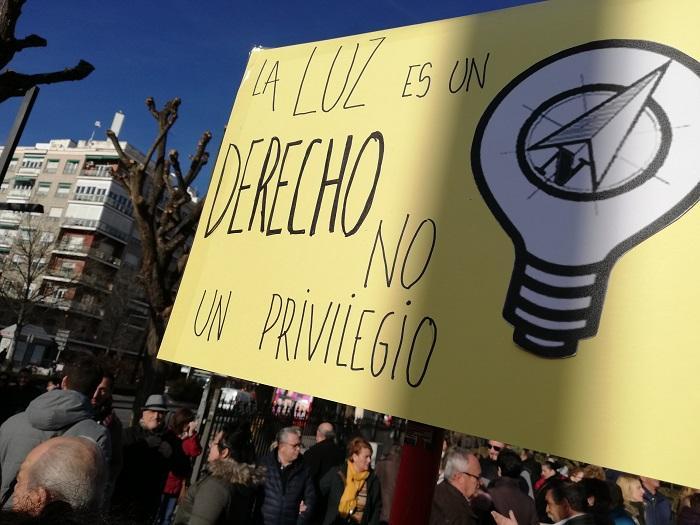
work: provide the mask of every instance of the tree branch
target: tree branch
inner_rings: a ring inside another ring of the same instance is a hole
[[[39,74],[23,74],[8,70],[0,74],[0,103],[12,97],[22,96],[31,88],[37,85],[44,84],[49,84],[67,81],[71,81],[82,80],[95,70],[93,65],[81,59],[76,66],[59,71]]]
[[[182,175],[181,167],[179,161],[179,154],[177,150],[171,150],[169,154],[170,161],[172,170],[176,177],[177,182],[179,188],[187,187],[185,180]],[[172,186],[170,186],[170,187],[172,191]]]
[[[193,226],[196,225],[202,213],[204,204],[204,199],[201,199],[191,211],[191,213],[184,218],[171,233],[173,236],[164,246],[164,251],[170,255],[172,254],[177,247],[183,244],[191,233]]]
[[[184,181],[184,187],[189,187],[197,177],[204,165],[206,165],[209,159],[209,155],[206,151],[206,148],[212,137],[211,131],[205,131],[199,141],[189,169]]]
[[[159,112],[157,111],[155,101],[153,97],[148,97],[145,102],[148,110],[154,118],[158,119],[159,117]]]
[[[12,45],[15,53],[24,50],[22,49],[33,48],[46,47],[47,43],[46,39],[35,34],[31,34],[24,38],[14,40]]]

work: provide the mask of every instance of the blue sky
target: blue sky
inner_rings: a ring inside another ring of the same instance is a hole
[[[102,127],[95,136],[102,139],[115,111],[122,110],[126,117],[121,137],[142,150],[147,149],[154,135],[155,123],[145,109],[144,100],[152,95],[158,104],[175,96],[182,98],[179,120],[172,133],[169,146],[177,148],[183,156],[190,154],[203,130],[211,130],[214,135],[210,152],[216,152],[252,46],[276,47],[396,27],[529,3],[534,0],[406,0],[357,0],[346,2],[316,0],[251,2],[166,0],[103,2],[76,0],[66,2],[28,0],[17,28],[18,37],[35,32],[48,40],[48,48],[24,50],[10,65],[11,69],[26,73],[49,71],[74,65],[82,58],[92,63],[97,69],[84,81],[43,86],[21,141],[22,146],[55,138],[88,139],[94,128],[94,121],[101,121]],[[4,142],[19,104],[19,98],[0,105],[0,139]],[[197,184],[199,191],[206,191],[210,170],[205,170]]]

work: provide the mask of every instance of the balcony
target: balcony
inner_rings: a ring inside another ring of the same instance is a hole
[[[84,244],[71,243],[62,241],[56,244],[53,249],[53,252],[58,253],[63,253],[73,255],[87,256],[100,261],[117,268],[121,266],[121,259],[108,254],[98,249],[90,247]]]
[[[126,244],[128,239],[128,234],[99,220],[67,217],[61,227],[69,228],[73,228],[89,230],[95,230],[122,242]]]
[[[108,167],[100,168],[84,169],[80,171],[80,176],[85,177],[94,177],[107,178],[111,178],[113,172],[111,166],[106,166]]]
[[[16,188],[9,189],[8,194],[8,198],[15,198],[28,199],[31,195],[32,191],[32,187],[22,187]]]
[[[114,283],[106,282],[106,276],[99,277],[83,272],[77,272],[73,269],[59,268],[49,268],[47,272],[44,276],[44,279],[55,280],[62,282],[85,285],[103,292],[107,293],[111,292]]]
[[[72,200],[81,201],[93,202],[98,203],[104,203],[107,199],[107,195],[83,194],[79,194],[77,193],[73,195]]]
[[[43,301],[47,306],[69,312],[75,312],[100,319],[104,314],[104,309],[98,306],[73,300],[58,299],[53,297],[46,297]]]
[[[20,213],[9,211],[0,212],[0,223],[4,225],[4,227],[19,225],[22,219],[22,217]]]
[[[63,252],[68,253],[74,255],[87,255],[90,250],[90,247],[82,243],[81,244],[62,241],[55,244],[53,250],[55,252]]]
[[[83,202],[89,202],[102,204],[106,204],[118,211],[132,218],[132,213],[131,208],[124,205],[124,203],[120,203],[112,196],[108,194],[102,195],[79,193],[75,193],[71,199],[71,200]]]
[[[41,166],[37,167],[32,167],[20,166],[16,171],[19,175],[28,176],[38,176],[41,172]]]

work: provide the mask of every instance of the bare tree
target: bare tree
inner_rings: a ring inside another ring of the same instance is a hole
[[[164,334],[166,323],[174,303],[175,292],[181,278],[188,252],[188,244],[192,238],[203,208],[203,200],[194,200],[191,186],[210,158],[206,149],[211,137],[210,131],[203,133],[192,156],[186,173],[181,167],[178,152],[174,150],[167,152],[167,136],[177,119],[181,99],[175,98],[165,103],[159,111],[155,102],[150,96],[146,101],[146,105],[157,124],[157,136],[143,159],[133,158],[122,149],[115,134],[110,129],[107,134],[119,155],[119,165],[113,176],[127,191],[133,205],[134,218],[141,240],[142,255],[140,268],[149,309],[149,321],[146,347],[147,355],[144,361],[144,379],[142,387],[137,394],[136,406],[151,393],[163,391],[165,376],[165,364],[155,358]]]
[[[42,285],[43,277],[47,272],[55,243],[52,228],[40,218],[26,214],[12,240],[11,247],[0,264],[1,273],[0,280],[0,302],[6,310],[12,312],[16,325],[15,334],[7,356],[10,367],[17,343],[25,325],[31,321],[36,310],[43,305],[50,292]]]
[[[46,47],[47,41],[34,33],[23,38],[15,38],[15,32],[16,24],[21,14],[22,8],[26,0],[0,0],[0,71],[4,70],[0,75],[0,103],[12,97],[22,96],[31,88],[40,84],[48,84],[82,79],[88,76],[94,69],[93,65],[81,59],[76,66],[53,72],[30,74],[19,73],[6,68],[17,53],[29,48]]]
[[[143,343],[143,333],[146,327],[142,317],[137,315],[135,301],[144,301],[144,285],[136,270],[128,267],[117,273],[112,283],[112,288],[107,301],[103,304],[104,313],[97,332],[97,341],[106,346],[108,352],[114,349],[127,349],[140,348],[139,342]]]

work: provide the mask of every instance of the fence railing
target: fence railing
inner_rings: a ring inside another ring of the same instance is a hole
[[[80,254],[99,259],[115,266],[121,266],[121,259],[113,256],[99,249],[93,248],[81,243],[80,244],[67,242],[59,242],[54,246],[54,250]]]
[[[63,224],[64,227],[74,227],[94,229],[105,233],[125,242],[128,240],[128,234],[101,221],[97,220],[71,217],[66,219]]]
[[[44,304],[63,310],[75,311],[81,313],[96,317],[102,317],[104,314],[104,309],[98,306],[83,303],[73,300],[58,299],[53,297],[48,297],[43,299]]]
[[[196,481],[204,466],[204,458],[208,457],[208,451],[212,438],[228,425],[249,424],[256,456],[260,458],[268,453],[273,445],[277,434],[283,427],[296,426],[301,429],[303,441],[312,443],[318,425],[322,422],[331,422],[334,426],[338,442],[342,444],[354,436],[361,435],[371,441],[398,441],[398,437],[405,431],[405,420],[393,417],[388,424],[380,414],[359,420],[351,417],[345,417],[344,406],[316,398],[311,411],[299,410],[298,406],[284,407],[275,406],[270,403],[258,404],[248,396],[244,396],[242,400],[238,400],[238,396],[232,401],[222,394],[222,389],[216,389],[212,396],[201,434],[201,444],[204,450],[195,463],[192,481]]]

